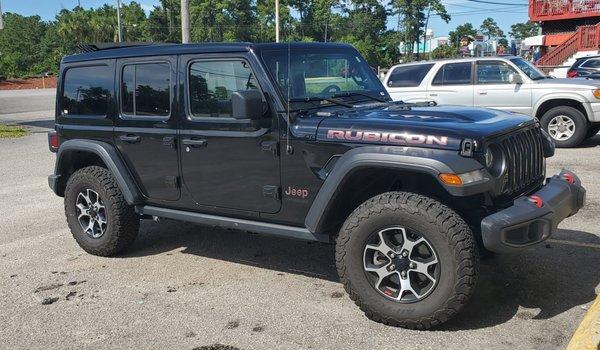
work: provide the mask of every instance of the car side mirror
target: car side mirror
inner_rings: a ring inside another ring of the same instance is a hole
[[[509,76],[509,82],[512,84],[521,84],[523,83],[523,79],[522,79],[521,75],[515,73],[511,73]]]
[[[264,103],[262,97],[262,95],[259,90],[245,90],[233,92],[231,97],[232,107],[232,116],[236,119],[245,119],[256,120],[261,119],[264,113]]]

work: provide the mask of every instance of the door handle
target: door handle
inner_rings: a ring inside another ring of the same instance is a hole
[[[437,93],[431,93],[428,95],[434,97],[438,95]]]
[[[183,145],[193,147],[195,148],[206,147],[208,142],[204,139],[183,139],[182,142]]]
[[[141,138],[141,136],[128,134],[129,135],[122,135],[119,137],[121,141],[123,141],[129,143],[136,143],[140,142]]]
[[[477,94],[482,95],[487,95],[487,91],[483,90],[477,92],[479,93]]]

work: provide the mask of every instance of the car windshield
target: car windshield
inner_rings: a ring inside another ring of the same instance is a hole
[[[277,84],[283,96],[287,99],[288,95],[291,102],[300,102],[321,101],[316,105],[331,104],[331,98],[347,100],[354,102],[369,100],[377,100],[381,101],[389,99],[383,86],[371,68],[355,50],[349,49],[291,49],[288,62],[288,50],[284,48],[277,50],[266,50],[262,52],[262,57],[274,80]]]
[[[531,63],[521,58],[513,58],[509,60],[513,63],[523,72],[531,79],[534,80],[546,79],[547,77],[546,75]]]

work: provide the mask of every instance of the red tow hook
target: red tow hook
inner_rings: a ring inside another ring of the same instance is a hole
[[[533,195],[529,196],[529,201],[536,205],[539,209],[540,208],[544,205],[543,200],[540,196],[536,195]]]
[[[568,182],[570,184],[574,184],[575,179],[572,173],[566,173],[562,175],[562,178]]]

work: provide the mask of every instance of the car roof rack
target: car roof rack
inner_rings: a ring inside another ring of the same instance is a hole
[[[161,44],[154,42],[132,42],[118,43],[110,42],[108,43],[103,43],[81,44],[77,44],[76,48],[81,52],[95,52],[105,50],[116,49],[120,48],[133,47],[145,46]]]

